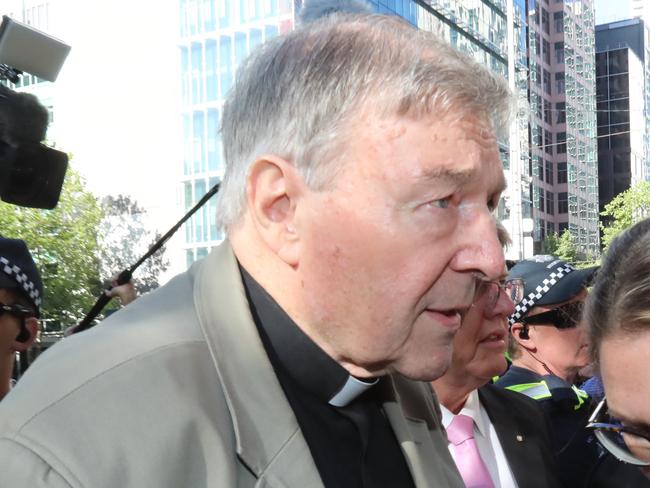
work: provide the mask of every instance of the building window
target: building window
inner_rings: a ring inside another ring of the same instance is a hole
[[[217,65],[217,52],[216,41],[212,40],[206,40],[206,96],[208,101],[216,101],[218,97],[218,88]]]
[[[219,1],[218,3],[220,7],[219,16],[219,24],[221,28],[226,28],[230,26],[231,22],[231,3],[235,3],[228,1]]]
[[[549,95],[551,95],[551,73],[544,69],[543,72],[543,76],[544,92]],[[562,75],[564,76],[563,72]],[[556,75],[557,77],[557,72]]]
[[[561,235],[569,228],[568,223],[569,222],[562,222],[558,223],[558,231],[559,235]]]
[[[245,58],[247,54],[247,38],[245,33],[239,32],[235,32],[235,63],[238,67]]]
[[[543,8],[541,8],[541,14],[542,26],[543,30],[546,34],[550,34],[550,21],[549,12]]]
[[[558,214],[564,214],[568,213],[568,193],[566,192],[561,192],[559,193],[558,194]],[[560,223],[560,229],[561,227],[562,223],[561,225]]]
[[[203,160],[202,153],[203,155],[204,139],[204,121],[205,117],[203,111],[196,111],[193,115],[193,156],[194,162],[193,167],[194,173],[198,173],[204,171]]]
[[[557,180],[558,184],[561,183],[565,183],[567,182],[566,163],[564,162],[562,163],[557,163]]]
[[[550,131],[546,130],[544,132],[545,142],[544,140],[545,152],[548,154],[552,154],[553,150],[553,144],[552,135]]]
[[[563,72],[557,72],[555,74],[556,90],[556,94],[560,95],[565,93],[565,73]]]
[[[560,132],[556,134],[556,153],[559,154],[564,154],[567,152],[566,137],[566,132]]]
[[[542,219],[536,219],[536,224],[535,228],[536,240],[540,241],[544,240],[546,236],[545,231],[545,221]]]
[[[546,161],[545,164],[546,169],[546,173],[545,178],[546,182],[552,185],[554,184],[554,178],[553,163],[550,161]]]
[[[554,193],[550,192],[551,191],[546,191],[546,199],[547,213],[551,215],[555,214],[554,209]]]
[[[564,29],[563,28],[563,11],[554,12],[553,16],[555,32],[558,33],[562,33]]]
[[[566,103],[564,102],[560,102],[556,103],[556,112],[557,110],[556,123],[558,124],[562,124],[566,123]]]
[[[543,40],[543,56],[544,60],[547,65],[550,65],[551,61],[550,44],[547,40]]]
[[[207,145],[208,171],[217,171],[219,168],[220,157],[219,136],[219,110],[212,108],[208,108],[207,139]]]
[[[552,124],[552,106],[551,102],[544,100],[544,121],[548,124]]]
[[[540,188],[537,189],[538,193],[538,209],[542,212],[546,211],[545,210],[545,193],[544,189]]]
[[[554,45],[555,56],[555,60],[557,64],[564,64],[565,61],[564,42],[555,42]]]
[[[192,69],[191,73],[192,83],[192,103],[196,104],[203,101],[203,73],[202,64],[203,48],[201,44],[197,43],[193,43],[191,47],[191,63]]]
[[[216,15],[215,0],[203,0],[203,9],[204,31],[207,32],[213,32],[216,28]]]
[[[221,36],[220,41],[220,55],[219,64],[221,87],[221,98],[225,98],[227,93],[231,86],[233,79],[232,56],[231,52],[232,41],[230,36]],[[229,3],[228,1],[223,3]]]
[[[550,221],[547,221],[546,226],[546,231],[547,235],[550,235],[555,233],[555,226],[554,222]]]

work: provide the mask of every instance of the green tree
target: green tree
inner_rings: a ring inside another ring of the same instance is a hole
[[[161,236],[149,229],[145,224],[146,212],[133,200],[128,195],[106,196],[102,201],[102,207],[105,215],[99,227],[100,235],[100,260],[101,278],[107,283],[113,275],[128,268],[140,259]],[[134,273],[134,285],[140,295],[158,287],[160,274],[166,270],[169,264],[164,255],[165,246],[145,261]],[[110,304],[114,309],[116,304]]]
[[[559,243],[559,237],[557,233],[548,234],[542,243],[541,250],[541,254],[556,255],[557,250]]]
[[[557,242],[557,246],[555,254],[561,259],[570,263],[575,263],[579,259],[580,255],[572,235],[567,228],[561,235],[560,235]]]
[[[575,263],[581,256],[572,236],[568,230],[566,230],[560,235],[553,233],[548,235],[542,243],[542,253],[554,255],[570,263]]]
[[[603,234],[602,243],[606,250],[616,235],[643,219],[650,215],[650,181],[642,181],[633,186],[629,189],[617,195],[605,208],[601,215],[603,219],[600,224]]]
[[[97,230],[103,214],[95,197],[85,189],[84,183],[78,173],[69,168],[67,172],[59,203],[53,210],[45,210],[20,207],[0,202],[0,228],[4,237],[19,238],[26,242],[42,275],[44,286],[44,297],[42,309],[42,316],[47,330],[58,330],[74,324],[79,321],[93,304],[100,289],[98,256]]]

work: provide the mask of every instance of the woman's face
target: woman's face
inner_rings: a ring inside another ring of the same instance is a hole
[[[650,437],[650,332],[644,332],[639,334],[629,335],[617,335],[604,339],[600,348],[600,368],[605,390],[610,415],[620,420],[624,425],[635,428]],[[629,445],[634,454],[650,461],[650,443],[646,442],[635,446]],[[650,478],[650,468],[643,468],[644,473]]]

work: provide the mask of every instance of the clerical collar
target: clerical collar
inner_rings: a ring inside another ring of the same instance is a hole
[[[279,363],[300,387],[310,392],[323,401],[337,407],[344,407],[377,383],[379,378],[369,382],[353,377],[344,368],[328,355],[301,330],[280,306],[240,264],[240,269],[247,294],[251,312],[260,333],[264,335]]]

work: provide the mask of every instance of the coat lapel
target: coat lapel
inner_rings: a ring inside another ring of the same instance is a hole
[[[227,240],[211,253],[202,265],[192,268],[191,273],[195,275],[194,299],[201,326],[209,348],[227,401],[236,439],[236,449],[238,457],[259,480],[259,486],[288,486],[321,487],[322,483],[308,447],[268,358],[251,315],[236,259]]]
[[[400,376],[393,376],[385,388],[383,408],[388,418],[408,464],[414,481],[417,488],[438,487],[464,488],[464,484],[448,451],[446,437],[440,421],[439,407],[433,392],[427,383],[412,381]]]
[[[523,417],[515,405],[506,398],[498,394],[494,386],[490,385],[479,389],[479,398],[489,417],[497,433],[498,438],[518,486],[531,488],[548,486],[547,477],[541,473],[546,467],[541,461],[546,458],[542,453],[537,432],[544,427],[537,425],[530,425],[535,421]]]

